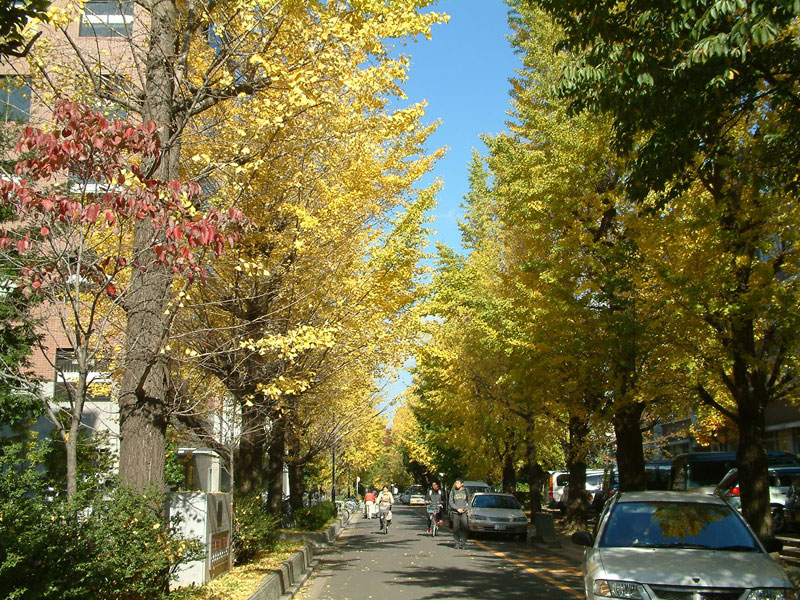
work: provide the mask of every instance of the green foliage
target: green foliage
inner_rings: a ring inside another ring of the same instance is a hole
[[[335,517],[335,505],[331,502],[324,502],[308,507],[304,507],[295,511],[294,514],[296,528],[308,531],[316,531],[322,529],[329,521]]]
[[[744,115],[771,112],[782,125],[779,131],[757,128],[765,148],[763,169],[774,171],[784,184],[796,185],[800,155],[800,113],[796,101],[800,76],[800,37],[797,30],[800,4],[794,0],[751,2],[724,0],[687,0],[679,2],[618,2],[614,0],[516,0],[521,12],[534,5],[544,8],[565,30],[558,47],[575,54],[565,69],[560,92],[572,102],[572,109],[608,112],[613,116],[617,147],[626,150],[636,147],[639,153],[632,163],[631,190],[642,198],[651,190],[673,185],[677,176],[692,177],[697,156],[712,162],[725,158],[728,149],[717,141],[736,119]]]
[[[46,13],[50,4],[50,0],[1,0],[0,5],[0,56],[17,55],[24,51],[27,42],[22,34],[22,30],[27,22],[32,18],[46,20]]]
[[[157,600],[165,598],[169,580],[179,563],[197,558],[198,544],[178,538],[174,524],[165,524],[163,516],[164,496],[157,494],[139,495],[123,487],[104,494],[98,489],[82,489],[71,502],[52,494],[44,465],[48,447],[32,439],[8,444],[0,458],[0,596],[11,600],[34,599],[41,600],[102,598],[112,600]]]
[[[31,347],[37,339],[36,328],[38,321],[31,316],[30,311],[33,301],[24,297],[18,288],[12,286],[7,283],[16,277],[19,267],[13,250],[8,250],[0,262],[0,366],[0,373],[7,371],[6,375],[0,378],[0,425],[8,425],[15,429],[38,417],[43,410],[39,402],[33,395],[20,393],[10,381],[8,373],[15,373],[26,366],[31,352]],[[16,219],[16,214],[7,206],[0,203],[0,229],[3,223]],[[0,131],[0,150],[6,143]]]
[[[252,559],[259,551],[271,548],[277,540],[278,517],[269,513],[265,503],[259,494],[243,496],[237,496],[234,501],[234,535],[233,542],[237,565],[245,563]]]
[[[185,464],[177,454],[178,446],[174,441],[175,435],[175,430],[170,426],[167,431],[167,443],[165,447],[165,465],[164,478],[166,486],[171,489],[176,490],[182,489],[185,484]]]
[[[77,473],[80,486],[87,487],[103,486],[107,480],[111,479],[115,462],[115,458],[109,448],[108,442],[109,432],[92,432],[82,427],[78,432],[77,455]],[[53,487],[60,490],[66,490],[66,447],[58,432],[52,431],[50,438],[49,450],[45,462],[49,484]]]

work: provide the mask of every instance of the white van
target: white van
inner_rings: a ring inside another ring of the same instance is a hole
[[[490,493],[493,491],[490,486],[486,483],[481,481],[463,481],[463,486],[467,491],[470,498],[476,493]]]
[[[569,483],[569,472],[561,471],[555,471],[550,474],[546,486],[546,490],[548,507],[552,509],[564,509],[564,494],[566,487]],[[598,491],[602,491],[602,484],[604,471],[595,469],[587,469],[585,487],[590,504]]]

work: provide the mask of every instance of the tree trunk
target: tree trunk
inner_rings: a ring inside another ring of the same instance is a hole
[[[160,492],[164,489],[165,442],[167,422],[166,400],[168,387],[167,359],[160,351],[166,327],[164,313],[166,309],[170,278],[166,269],[150,264],[145,271],[134,269],[126,335],[125,367],[120,394],[120,479],[126,485],[141,492],[153,486]],[[151,236],[143,222],[137,225],[136,240],[143,245],[142,239]]]
[[[285,421],[283,416],[273,420],[270,436],[268,454],[267,477],[268,499],[268,509],[272,514],[279,515],[281,512],[281,507],[283,495],[283,470],[285,459],[285,450],[286,446],[285,431]]]
[[[80,371],[72,403],[71,417],[69,430],[65,440],[67,497],[71,500],[76,498],[78,477],[77,468],[77,452],[83,408],[87,391],[87,381],[88,367],[85,359],[79,359]]]
[[[737,421],[739,437],[737,453],[742,511],[743,515],[758,536],[763,539],[772,535],[772,529],[768,475],[768,463],[764,441],[765,421],[764,410],[768,397],[765,384],[766,377],[748,363],[747,356],[753,356],[754,351],[752,322],[747,322],[735,333],[736,349],[742,351],[734,359],[731,382],[729,386],[737,404],[738,417]]]
[[[617,462],[620,491],[638,491],[646,489],[647,480],[645,470],[643,439],[640,421],[645,407],[645,403],[631,403],[616,411],[613,418],[613,422],[617,446]]]
[[[172,279],[172,271],[168,266],[156,264],[151,248],[154,230],[144,219],[136,225],[132,252],[141,266],[132,270],[131,291],[126,301],[127,315],[124,373],[120,393],[120,477],[123,483],[138,491],[153,486],[161,492],[164,488],[165,436],[167,421],[167,390],[168,374],[166,357],[160,353],[169,327],[169,319],[166,313]],[[175,103],[173,72],[177,10],[173,0],[150,3],[150,39],[146,63],[143,120],[156,122],[160,139],[165,146],[173,130],[173,110]],[[177,178],[179,148],[175,145],[165,148],[153,174],[156,178],[167,181]]]
[[[303,507],[303,474],[304,470],[302,464],[291,463],[288,465],[289,473],[290,503],[292,508],[296,510]]]
[[[263,462],[265,439],[264,418],[257,406],[248,406],[241,401],[242,413],[242,428],[236,460],[235,469],[239,494],[247,495],[263,491],[264,470]]]
[[[517,480],[513,452],[509,452],[505,457],[503,469],[503,477],[502,488],[504,493],[514,494],[516,490]]]
[[[569,420],[569,442],[567,458],[567,466],[569,473],[569,483],[564,492],[564,502],[566,509],[565,523],[568,529],[575,529],[586,530],[586,525],[588,504],[585,490],[586,482],[586,448],[585,441],[589,432],[589,425],[583,418],[571,416]]]
[[[286,444],[289,461],[288,465],[289,477],[289,484],[290,506],[295,510],[303,507],[303,485],[304,463],[300,462],[300,443],[296,432],[294,428],[287,425],[286,432]]]
[[[540,512],[542,504],[542,491],[546,474],[544,470],[538,462],[538,455],[536,443],[534,438],[535,430],[535,419],[530,417],[527,424],[525,441],[526,447],[526,466],[530,488],[529,497],[531,514]]]

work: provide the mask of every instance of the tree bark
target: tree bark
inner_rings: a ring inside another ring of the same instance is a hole
[[[124,362],[124,372],[120,393],[120,478],[125,485],[141,491],[152,486],[160,491],[164,489],[165,438],[167,420],[167,406],[168,374],[166,357],[160,353],[170,323],[166,314],[173,274],[169,266],[157,264],[151,248],[154,231],[150,223],[144,220],[136,224],[133,247],[140,267],[132,270],[131,293],[127,303],[126,350]],[[177,8],[173,0],[152,2],[150,8],[150,38],[146,63],[143,120],[156,122],[159,137],[164,145],[161,160],[152,168],[155,178],[167,181],[177,178],[179,147],[165,147],[173,131],[175,96],[173,73]]]
[[[241,401],[242,419],[242,433],[240,437],[238,450],[236,454],[235,470],[239,494],[248,495],[254,493],[259,493],[263,490],[264,472],[263,458],[266,438],[264,417],[257,406],[248,406]]]
[[[750,398],[750,402],[741,402],[739,408],[739,443],[737,451],[742,513],[760,539],[764,539],[772,534],[772,528],[768,479],[768,465],[764,440],[764,409],[757,400]]]
[[[80,370],[78,380],[72,401],[71,419],[68,433],[65,440],[67,497],[74,500],[77,495],[78,468],[77,451],[83,408],[87,392],[87,378],[88,368],[85,357],[79,357]]]
[[[526,449],[526,466],[530,488],[529,495],[530,509],[532,514],[541,511],[542,503],[542,490],[546,473],[539,463],[536,443],[534,438],[535,430],[535,419],[531,416],[527,422],[525,439]]]
[[[266,474],[268,494],[268,509],[272,514],[279,515],[281,512],[281,507],[283,495],[283,470],[285,459],[286,440],[285,431],[285,421],[284,417],[279,417],[273,421],[270,433],[268,456],[267,474]]]
[[[288,463],[289,473],[290,505],[295,510],[303,507],[303,465],[298,463]]]
[[[637,491],[646,489],[647,480],[645,470],[643,439],[640,421],[645,407],[645,403],[630,403],[616,411],[613,418],[613,422],[617,446],[617,462],[620,491]]]
[[[567,466],[569,473],[569,484],[564,491],[564,502],[566,509],[565,521],[568,529],[586,530],[588,502],[585,490],[586,480],[586,448],[585,441],[589,431],[589,424],[581,417],[571,416],[568,423],[569,435],[569,443],[567,457]]]
[[[290,460],[288,465],[289,475],[289,484],[290,506],[295,510],[303,507],[303,483],[304,465],[300,456],[300,443],[294,428],[287,426],[286,435],[286,445]]]
[[[503,469],[503,481],[502,485],[504,493],[514,494],[516,490],[517,480],[513,452],[509,452],[505,457]]]
[[[763,539],[772,535],[772,526],[768,477],[768,464],[764,442],[765,422],[764,409],[769,399],[766,383],[766,376],[750,364],[748,357],[755,356],[755,338],[753,321],[748,320],[743,323],[736,323],[733,328],[735,344],[735,353],[731,377],[727,378],[728,386],[737,404],[737,422],[739,438],[737,453],[740,487],[742,514],[759,537]]]

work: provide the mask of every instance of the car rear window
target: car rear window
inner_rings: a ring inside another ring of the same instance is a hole
[[[559,486],[564,486],[568,484],[569,480],[569,474],[562,474],[557,476],[556,481],[556,485]]]
[[[510,496],[490,495],[477,495],[474,499],[472,506],[475,508],[490,508],[513,509],[520,509],[520,504],[516,499]]]
[[[694,502],[618,502],[614,507],[603,530],[599,546],[604,547],[664,547],[748,551],[760,551],[756,541],[739,516],[728,505]]]

